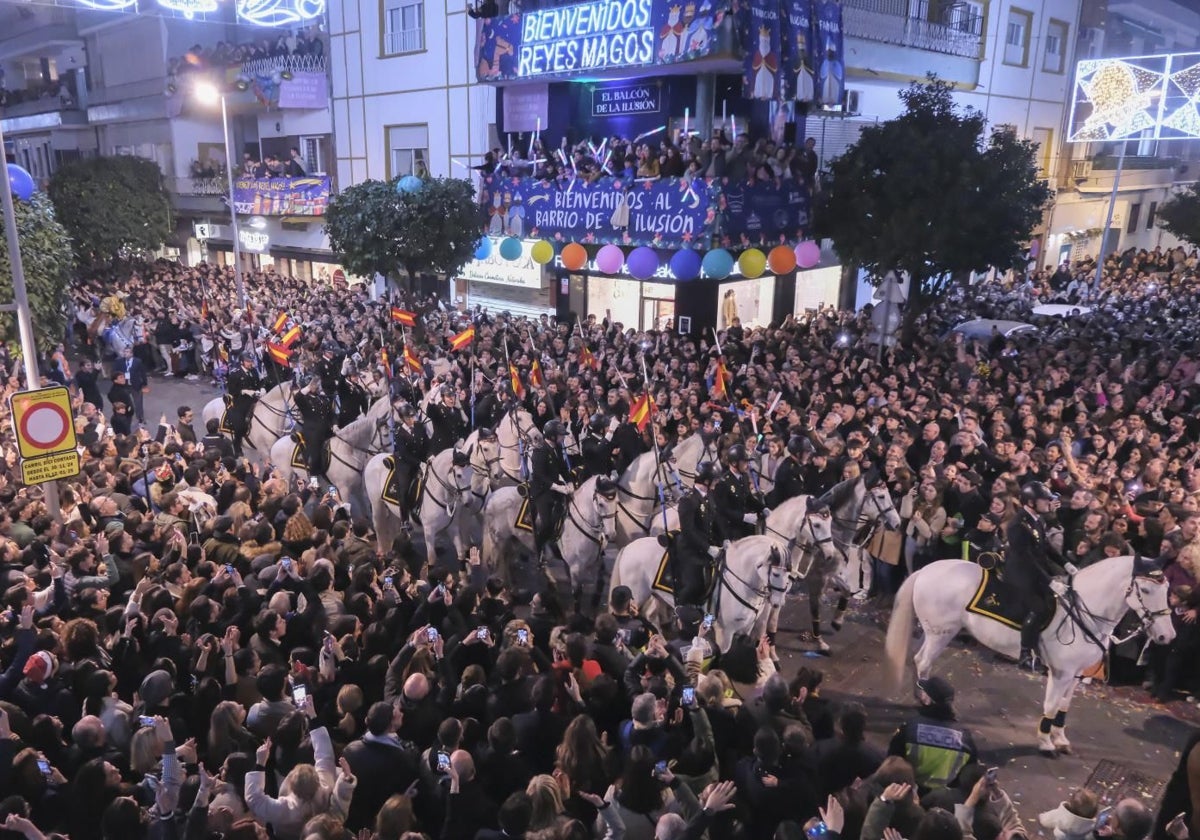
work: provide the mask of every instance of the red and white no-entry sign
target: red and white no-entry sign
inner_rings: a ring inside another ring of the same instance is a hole
[[[76,449],[76,444],[69,393],[64,386],[15,393],[10,400],[15,432],[22,458],[32,458]]]

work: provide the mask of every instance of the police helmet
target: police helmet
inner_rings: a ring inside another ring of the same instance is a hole
[[[694,478],[694,483],[708,485],[715,479],[715,472],[714,465],[710,462],[705,461],[698,464]]]
[[[799,457],[807,453],[811,453],[815,450],[812,443],[807,437],[799,436],[792,436],[787,443],[787,449],[788,453],[794,456]]]
[[[543,429],[543,436],[546,438],[554,438],[565,437],[567,430],[563,423],[555,418],[546,423]]]
[[[1023,486],[1021,490],[1021,500],[1023,504],[1032,504],[1040,500],[1051,501],[1057,498],[1042,481],[1033,481]]]
[[[749,460],[746,448],[741,444],[735,444],[728,449],[727,456],[727,460],[730,464],[747,462]]]
[[[398,413],[401,418],[414,417],[416,416],[416,412],[411,404],[405,403],[398,409]]]
[[[607,430],[608,421],[603,413],[598,412],[593,414],[589,421],[589,427],[590,431],[596,434],[602,434]]]

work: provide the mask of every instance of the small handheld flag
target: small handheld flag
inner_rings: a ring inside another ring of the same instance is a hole
[[[458,351],[470,345],[475,340],[475,327],[472,326],[452,337],[450,341],[451,350]]]
[[[408,346],[405,346],[403,353],[404,360],[407,366],[416,373],[423,373],[423,367],[420,361]]]
[[[519,369],[514,365],[510,364],[509,367],[510,380],[513,392],[519,399],[524,399],[526,392],[525,387],[521,379]]]
[[[391,307],[390,314],[393,321],[407,327],[412,327],[415,325],[416,313],[396,307]]]
[[[298,340],[302,332],[299,325],[295,325],[280,337],[280,343],[283,347],[288,348]]]
[[[531,386],[536,388],[540,388],[544,386],[544,378],[541,366],[539,360],[534,359],[531,366],[529,377],[529,381]]]
[[[270,331],[274,333],[279,333],[285,329],[289,316],[287,312],[281,312],[275,321]]]
[[[266,348],[269,356],[275,363],[285,367],[290,367],[290,359],[293,351],[286,345],[274,342],[267,342]]]

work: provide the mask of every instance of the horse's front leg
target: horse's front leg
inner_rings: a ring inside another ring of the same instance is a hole
[[[811,572],[805,580],[807,591],[812,634],[815,647],[820,653],[830,653],[830,648],[827,642],[822,637],[821,630],[820,607],[825,585],[825,577]]]
[[[1071,679],[1066,681],[1065,691],[1058,701],[1058,707],[1053,719],[1051,727],[1051,741],[1057,753],[1064,754],[1070,754],[1072,750],[1071,744],[1065,733],[1065,720],[1070,707],[1071,701],[1078,684],[1078,679]]]
[[[1065,729],[1066,710],[1063,706],[1064,698],[1069,698],[1074,687],[1075,675],[1064,673],[1056,669],[1051,669],[1047,681],[1043,705],[1043,716],[1039,722],[1038,735],[1038,750],[1045,757],[1055,757],[1060,753],[1052,734],[1054,728]],[[1063,731],[1060,738],[1070,748]]]

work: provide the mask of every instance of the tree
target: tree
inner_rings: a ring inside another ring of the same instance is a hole
[[[1195,246],[1200,246],[1200,181],[1176,191],[1169,199],[1159,206],[1156,218],[1159,226],[1177,238]]]
[[[815,217],[818,235],[830,238],[843,261],[865,268],[875,285],[892,269],[909,273],[910,285],[905,318],[909,330],[919,314],[948,290],[953,277],[992,266],[1006,268],[1015,263],[1052,193],[1037,175],[1037,145],[1003,129],[986,134],[986,119],[977,110],[955,106],[952,86],[931,75],[924,84],[913,84],[900,93],[906,111],[898,117],[864,129],[859,140],[831,164],[830,185],[819,194]]]
[[[431,272],[448,275],[457,273],[473,255],[481,234],[477,206],[471,182],[461,179],[425,179],[421,188],[410,192],[398,191],[398,180],[387,181],[369,180],[347,188],[332,199],[326,211],[325,228],[333,252],[348,271],[363,276],[406,274],[410,284],[420,272]]]
[[[56,218],[53,203],[43,193],[35,193],[29,202],[15,201],[16,217],[25,277],[35,336],[40,350],[47,351],[63,339],[66,326],[65,304],[74,264],[70,238],[64,227]],[[0,235],[0,302],[8,303],[13,301],[12,273],[7,238]],[[0,317],[0,339],[6,342],[20,340],[15,313],[3,313]]]
[[[79,159],[65,164],[50,179],[49,192],[62,222],[75,241],[77,255],[82,263],[108,262],[124,252],[152,251],[161,247],[172,230],[171,204],[161,171],[155,162],[133,156],[117,156]]]

